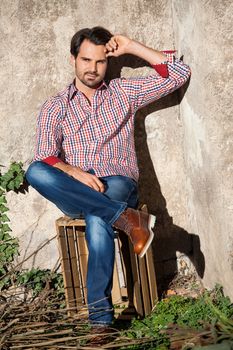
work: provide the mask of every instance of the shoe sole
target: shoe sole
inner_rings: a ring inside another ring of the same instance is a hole
[[[148,249],[154,237],[154,232],[152,231],[152,227],[153,228],[155,224],[156,218],[154,215],[149,215],[148,226],[150,234],[149,238],[146,243],[143,249],[139,255],[138,255],[141,259],[144,256]]]

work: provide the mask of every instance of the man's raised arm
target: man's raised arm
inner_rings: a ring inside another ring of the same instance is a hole
[[[159,51],[148,47],[141,43],[121,35],[114,35],[106,45],[106,53],[107,57],[117,57],[124,54],[130,54],[135,55],[150,63],[154,70],[154,74],[145,77],[122,79],[118,82],[128,97],[131,104],[132,110],[136,111],[138,109],[164,96],[169,94],[183,85],[187,81],[191,74],[189,66],[174,56],[175,50],[165,51]]]

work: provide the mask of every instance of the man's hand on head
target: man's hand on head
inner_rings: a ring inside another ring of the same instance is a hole
[[[103,193],[105,189],[103,184],[99,179],[98,177],[82,170],[81,168],[60,162],[53,166],[63,171],[74,178],[75,179],[90,187],[99,192]]]
[[[120,56],[129,52],[127,50],[132,40],[125,36],[121,35],[115,35],[111,37],[111,38],[105,46],[106,50],[106,57],[112,57],[110,56],[116,57]]]
[[[129,38],[123,35],[114,35],[110,39],[105,46],[106,57],[112,57],[110,56],[116,57],[120,56],[124,54],[129,54],[137,56],[150,63],[151,65],[160,64],[167,60],[167,56],[161,52],[148,47],[142,43],[135,40]]]

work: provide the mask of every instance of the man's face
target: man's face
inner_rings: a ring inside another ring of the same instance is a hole
[[[86,86],[92,88],[96,88],[101,83],[104,78],[106,72],[107,66],[107,60],[105,50],[105,45],[96,45],[89,41],[90,40],[85,39],[82,43],[77,57],[76,59],[72,58],[75,64],[75,69],[76,79],[77,79]]]

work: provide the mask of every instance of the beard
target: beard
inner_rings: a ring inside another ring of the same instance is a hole
[[[82,75],[83,76],[78,76],[78,79],[86,86],[91,88],[95,88],[96,87],[102,82],[103,78],[99,75],[95,73],[89,72],[87,72]]]

